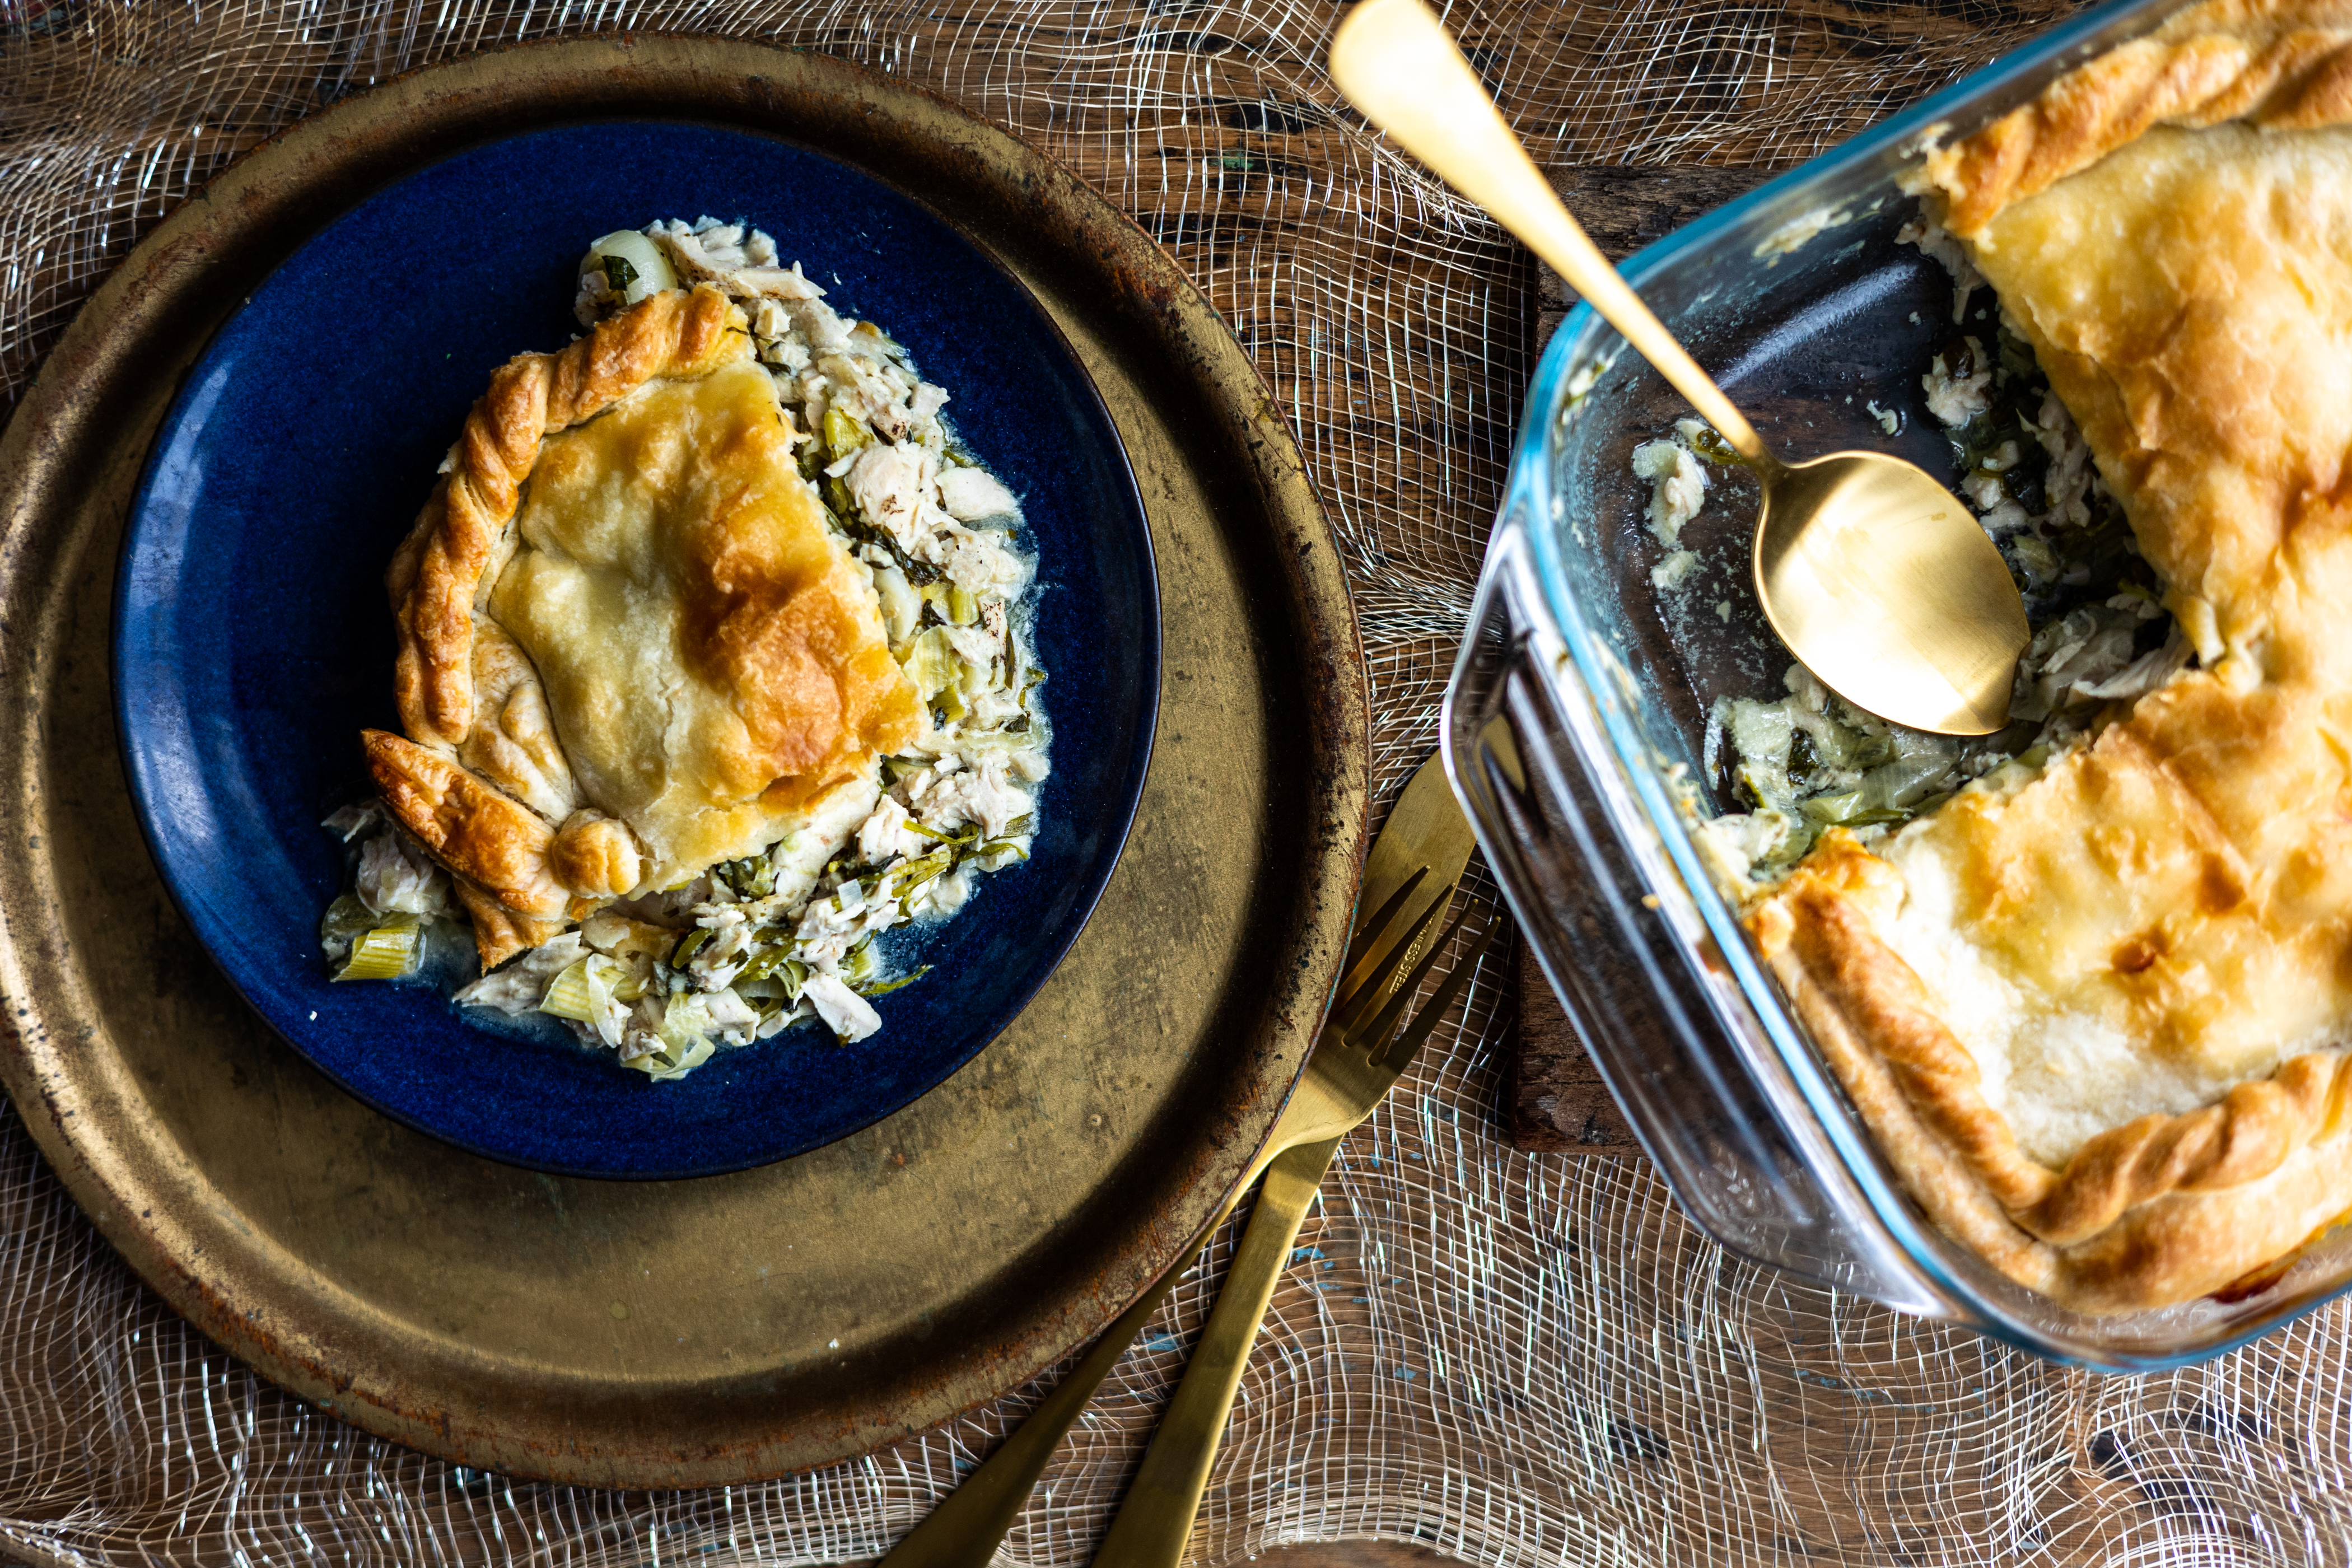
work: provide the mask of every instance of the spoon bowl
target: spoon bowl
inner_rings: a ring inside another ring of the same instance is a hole
[[[2006,724],[2015,666],[2031,636],[2023,605],[2000,552],[1962,501],[1916,466],[1885,454],[1848,450],[1768,473],[1752,554],[1754,584],[1769,621],[1800,660],[1850,703],[1916,729],[1953,735],[1988,734]]]
[[[1765,492],[1752,553],[1755,584],[1769,621],[1808,669],[1855,706],[1907,727],[1948,734],[1987,734],[2005,725],[2014,667],[2030,637],[2021,595],[2005,563],[1969,508],[1924,470],[1887,455],[1848,451],[1797,466],[1785,465],[1595,247],[1538,172],[1443,26],[1420,0],[1360,0],[1334,34],[1328,63],[1339,88],[1361,112],[1548,261],[1716,429],[1759,479]]]

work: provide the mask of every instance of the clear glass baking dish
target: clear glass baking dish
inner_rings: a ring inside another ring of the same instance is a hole
[[[1747,572],[1755,490],[1720,482],[1683,539],[1703,561],[1692,583],[1661,591],[1649,574],[1664,552],[1642,522],[1647,490],[1630,469],[1631,448],[1666,431],[1690,410],[1591,311],[1580,307],[1552,337],[1533,382],[1471,621],[1446,698],[1443,740],[1453,781],[1526,936],[1631,1123],[1693,1220],[1737,1254],[1916,1313],[1954,1321],[2054,1360],[2107,1370],[2143,1370],[2201,1361],[2278,1327],[2352,1287],[2352,1233],[2338,1229],[2255,1293],[2116,1318],[2078,1315],[2015,1285],[1935,1228],[1907,1198],[1706,874],[1673,799],[1677,779],[1700,781],[1715,809],[1727,808],[1704,758],[1706,714],[1718,695],[1777,696],[1789,655],[1765,627]],[[1918,381],[1934,347],[1954,333],[1950,278],[1895,235],[1917,206],[1898,186],[1922,131],[1945,122],[1959,136],[2029,98],[2072,64],[2159,24],[2181,0],[2127,0],[2090,13],[1908,112],[1630,258],[1622,272],[1790,459],[1850,447],[1894,447],[1938,474],[1951,460]],[[1901,418],[1890,437],[1878,411]]]

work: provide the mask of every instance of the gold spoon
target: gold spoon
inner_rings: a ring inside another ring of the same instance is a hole
[[[1770,624],[1805,667],[1855,706],[1911,728],[1949,734],[1986,734],[2006,724],[2014,665],[2031,637],[2020,595],[2000,555],[1966,505],[1920,468],[1884,453],[1842,452],[1794,466],[1783,464],[1599,251],[1539,174],[1438,18],[1417,0],[1360,0],[1334,35],[1328,64],[1339,89],[1361,112],[1548,261],[1738,452],[1764,490],[1752,555],[1756,589]]]

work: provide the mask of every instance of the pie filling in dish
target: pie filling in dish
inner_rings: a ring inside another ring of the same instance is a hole
[[[605,236],[583,259],[575,310],[586,332],[560,352],[520,354],[494,374],[386,578],[399,637],[394,688],[403,732],[362,731],[376,798],[328,819],[352,849],[353,886],[326,914],[321,942],[339,980],[417,974],[437,924],[463,920],[482,973],[455,994],[458,1004],[561,1018],[585,1042],[659,1079],[812,1019],[849,1043],[881,1026],[870,1000],[924,973],[891,973],[875,938],[894,928],[952,917],[985,874],[1026,860],[1051,742],[1028,627],[1032,563],[1014,549],[1020,504],[942,422],[947,397],[876,324],[844,318],[761,232],[706,218]]]
[[[1990,283],[1999,321],[1964,330],[1928,369],[1925,390],[1963,456],[1962,487],[2016,568],[2039,630],[2019,673],[2011,730],[1976,743],[1911,735],[1849,710],[1797,671],[1786,701],[1726,704],[1718,757],[1754,811],[1702,824],[1698,839],[1770,967],[1908,1191],[1937,1224],[2017,1281],[2080,1311],[2112,1314],[2263,1289],[2352,1202],[2352,5],[2231,0],[2197,5],[2058,79],[2033,100],[1961,141],[1931,132],[1916,186],[1923,216],[1908,237],[1954,267],[1962,284]],[[1658,486],[1651,523],[1667,537],[1705,488],[1706,432],[1638,460]]]

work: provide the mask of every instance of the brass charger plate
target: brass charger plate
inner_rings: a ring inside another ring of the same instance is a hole
[[[199,1328],[285,1388],[372,1432],[467,1465],[564,1482],[629,1488],[718,1485],[823,1465],[871,1450],[1015,1387],[1100,1329],[1181,1253],[1266,1135],[1302,1064],[1346,942],[1367,810],[1366,679],[1339,564],[1297,450],[1255,370],[1206,301],[1144,235],[1062,167],[940,99],[829,58],[726,40],[625,37],[522,47],[425,69],[318,115],[236,163],[142,242],[75,321],[0,442],[0,804],[19,847],[0,867],[0,1077],[70,1193],[139,1273]],[[151,438],[180,377],[226,312],[324,219],[428,162],[523,125],[615,117],[689,119],[791,137],[914,193],[998,258],[1043,300],[1094,377],[1128,445],[1158,552],[1165,646],[1158,747],[1129,847],[1088,927],[1036,1001],[976,1059],[914,1106],[831,1147],[754,1172],[663,1184],[551,1178],[466,1155],[380,1116],[337,1090],[259,1022],[215,969],[165,895],[131,812],[108,694],[110,603],[124,515]]]

